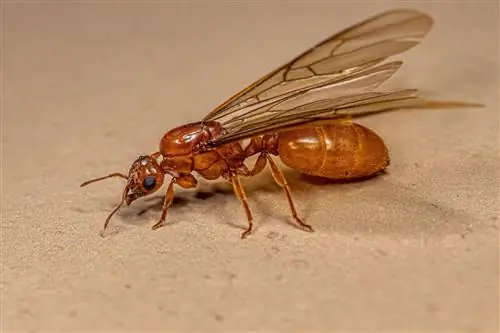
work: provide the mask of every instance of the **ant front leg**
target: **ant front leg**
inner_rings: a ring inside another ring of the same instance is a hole
[[[171,205],[173,201],[174,197],[174,184],[178,184],[180,186],[184,188],[193,188],[197,186],[197,180],[190,174],[184,175],[177,177],[173,177],[167,189],[167,190],[162,210],[162,214],[159,222],[152,226],[152,230],[156,230],[166,225],[166,218],[168,209]]]
[[[151,154],[150,153],[150,157],[154,159],[158,159],[161,155],[161,152],[155,152]]]
[[[152,226],[152,230],[156,230],[162,227],[166,224],[165,219],[166,221],[167,212],[173,201],[174,197],[174,185],[176,181],[176,178],[172,178],[167,189],[166,195],[165,198],[163,205],[161,218],[160,219],[156,224]]]

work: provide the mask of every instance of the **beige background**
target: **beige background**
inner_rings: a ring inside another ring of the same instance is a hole
[[[498,324],[498,68],[498,2],[427,2],[289,3],[151,3],[147,4],[75,3],[70,4],[9,2],[3,5],[2,210],[2,331],[74,331],[89,332],[112,331],[227,331],[324,332],[339,331],[406,331],[495,332]],[[399,57],[406,64],[388,86],[418,87],[429,96],[486,103],[486,109],[419,111],[386,114],[362,121],[380,134],[391,148],[392,164],[387,175],[361,183],[313,185],[292,171],[286,170],[301,216],[317,230],[312,235],[293,228],[282,191],[272,183],[269,171],[244,182],[259,229],[250,239],[241,242],[239,235],[246,222],[239,202],[224,182],[201,182],[198,191],[176,190],[176,203],[168,215],[173,224],[153,233],[149,227],[158,220],[163,192],[126,208],[111,222],[112,237],[102,239],[98,234],[104,220],[119,199],[124,181],[112,180],[81,189],[80,182],[115,171],[127,171],[131,162],[140,154],[155,150],[164,131],[183,123],[198,120],[213,107],[249,83],[325,37],[377,12],[402,6],[424,10],[437,20],[433,30],[423,44]]]

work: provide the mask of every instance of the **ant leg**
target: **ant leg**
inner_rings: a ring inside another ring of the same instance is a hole
[[[161,217],[159,222],[152,226],[152,230],[155,230],[159,228],[164,226],[166,224],[165,222],[168,208],[169,208],[173,201],[174,197],[174,183],[176,182],[176,178],[172,178],[168,187],[167,190],[163,206],[162,213]]]
[[[263,170],[265,166],[267,161],[266,158],[267,153],[261,153],[258,158],[252,170],[248,170],[248,168],[244,165],[240,167],[236,170],[237,174],[242,176],[249,177],[254,176],[259,173]]]
[[[161,152],[154,152],[156,153],[152,153],[150,156],[154,159],[156,160],[157,159],[161,156]]]
[[[247,217],[248,223],[248,227],[241,235],[241,239],[245,239],[251,232],[253,227],[253,222],[252,224],[253,219],[247,200],[246,196],[239,178],[236,174],[232,173],[231,172],[230,178],[231,176],[231,180],[233,187],[234,191],[236,195],[242,203]]]
[[[313,230],[312,226],[309,225],[302,222],[297,213],[292,200],[290,188],[282,172],[277,166],[270,156],[267,156],[267,160],[268,160],[271,167],[272,175],[276,182],[284,191],[287,197],[290,208],[292,215],[300,227],[305,230],[312,232]]]
[[[245,176],[253,176],[261,172],[264,168],[266,164],[267,153],[261,153],[258,158],[252,170],[250,170],[248,174]]]

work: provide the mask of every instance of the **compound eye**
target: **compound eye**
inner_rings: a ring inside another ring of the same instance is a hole
[[[145,189],[148,191],[150,191],[154,189],[156,185],[156,180],[153,176],[149,175],[144,180],[142,186],[143,184],[144,189]]]

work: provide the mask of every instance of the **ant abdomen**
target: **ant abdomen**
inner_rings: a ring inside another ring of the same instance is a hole
[[[282,162],[289,167],[305,174],[341,180],[371,176],[385,169],[389,164],[390,160],[387,147],[381,138],[373,131],[363,126],[353,122],[343,120],[317,126],[308,126],[278,133],[277,149]]]

